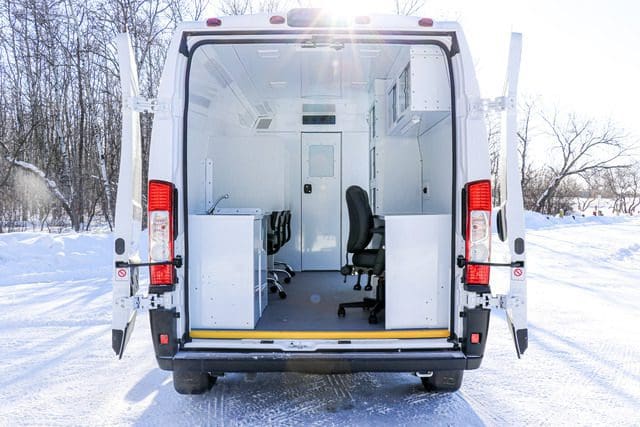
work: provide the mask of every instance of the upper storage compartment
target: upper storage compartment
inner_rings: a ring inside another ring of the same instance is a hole
[[[385,89],[387,108],[387,134],[394,136],[416,136],[420,130],[423,132],[429,129],[446,117],[451,112],[451,89],[446,61],[444,53],[440,47],[433,45],[425,45],[409,47],[409,61],[406,55],[399,55],[392,67]]]

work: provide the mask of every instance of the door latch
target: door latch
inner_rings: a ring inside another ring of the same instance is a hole
[[[304,184],[303,189],[304,193],[307,194],[311,194],[312,192],[312,185],[310,184]]]
[[[479,262],[467,261],[461,254],[457,258],[457,263],[456,263],[459,268],[463,268],[468,265],[490,266],[494,267],[498,267],[523,268],[524,266],[524,261],[515,261],[508,263]]]

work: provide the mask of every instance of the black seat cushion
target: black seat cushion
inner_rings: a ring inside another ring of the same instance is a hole
[[[353,254],[352,261],[355,267],[360,267],[373,270],[373,275],[380,275],[384,270],[385,260],[385,256],[384,249],[366,249]]]

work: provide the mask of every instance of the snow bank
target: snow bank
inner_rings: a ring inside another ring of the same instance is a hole
[[[631,217],[623,216],[591,216],[569,215],[562,217],[556,217],[529,211],[525,211],[525,224],[527,229],[534,230],[556,226],[586,225],[591,224],[596,225],[613,224],[628,221]]]
[[[0,284],[4,285],[22,283],[47,282],[57,280],[62,276],[70,280],[76,280],[91,277],[110,275],[112,237],[107,233],[75,233],[53,234],[29,232],[0,234]]]
[[[70,281],[96,277],[111,277],[112,271],[111,267],[113,254],[113,235],[108,232],[78,233],[72,232],[56,234],[29,232],[19,232],[15,233],[0,234],[0,286],[4,285],[58,281],[62,277]],[[140,242],[146,243],[147,238],[143,236]]]

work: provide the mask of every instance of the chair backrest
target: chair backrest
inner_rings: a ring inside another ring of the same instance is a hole
[[[268,254],[271,255],[279,250],[283,243],[281,228],[283,212],[281,211],[273,211],[270,216],[270,233],[268,244]]]
[[[291,216],[291,211],[287,210],[284,214],[284,218],[285,218],[284,222],[285,230],[285,236],[284,243],[287,243],[291,238],[291,220],[292,214]]]
[[[286,232],[287,212],[289,211],[281,211],[281,213],[278,224],[278,230],[277,232],[279,236],[279,242],[281,248],[286,242]]]
[[[347,245],[347,252],[352,253],[361,251],[365,249],[371,241],[373,234],[374,223],[373,214],[370,206],[367,192],[359,186],[350,186],[346,192],[346,200],[349,217],[349,235]]]

